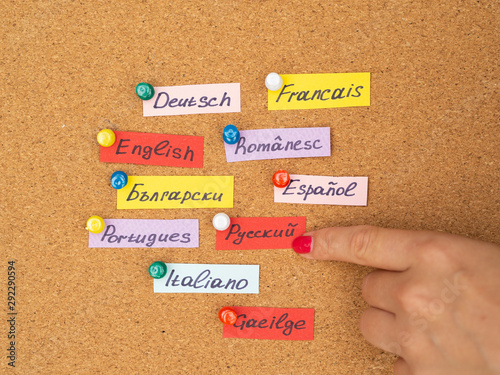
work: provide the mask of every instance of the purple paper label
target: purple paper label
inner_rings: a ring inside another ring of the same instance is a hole
[[[331,156],[330,137],[330,127],[317,127],[315,128],[296,128],[274,129],[244,130],[240,132],[240,140],[235,144],[225,144],[227,162],[289,158],[316,157]]]
[[[150,219],[105,219],[105,228],[102,232],[97,234],[89,232],[89,248],[95,248],[194,248],[199,247],[199,219],[156,220]]]

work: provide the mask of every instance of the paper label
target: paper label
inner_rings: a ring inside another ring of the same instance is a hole
[[[100,162],[125,163],[179,167],[203,168],[203,137],[199,136],[189,136],[146,133],[115,131],[116,141],[111,147],[100,147]]]
[[[229,228],[224,231],[217,231],[216,240],[216,250],[236,250],[259,249],[290,249],[293,241],[297,237],[306,232],[306,217],[244,217],[242,218],[231,218],[231,224]]]
[[[103,232],[97,234],[89,232],[89,248],[95,248],[195,248],[199,247],[199,219],[156,220],[150,219],[105,219],[105,228]]]
[[[186,85],[180,86],[154,87],[155,93],[152,99],[143,102],[143,116],[161,116],[211,113],[223,113],[240,112],[240,83],[225,83],[220,84]]]
[[[261,339],[276,340],[313,340],[314,334],[314,309],[298,308],[277,308],[255,307],[232,307],[238,315],[238,319],[234,325],[223,324],[223,338],[230,338]]]
[[[370,73],[334,73],[332,74],[285,74],[280,76],[283,78],[283,85],[281,89],[276,91],[268,91],[268,110],[310,109],[344,107],[370,106]]]
[[[321,176],[299,175],[290,175],[291,179],[289,185],[285,188],[280,188],[274,187],[274,201],[281,203],[325,204],[326,205],[342,205],[367,206],[368,181],[368,177],[339,177]]]
[[[154,209],[177,208],[233,208],[233,196],[234,176],[129,176],[127,185],[124,188],[117,190],[117,209]]]
[[[214,293],[255,294],[259,294],[259,265],[231,265],[225,264],[221,265],[209,264],[167,264],[167,273],[162,279],[154,279],[154,293]]]
[[[330,127],[316,127],[314,128],[296,128],[274,129],[244,130],[240,131],[240,140],[235,144],[229,144],[225,143],[226,156],[227,162],[232,162],[254,160],[311,157],[331,156],[330,137]]]

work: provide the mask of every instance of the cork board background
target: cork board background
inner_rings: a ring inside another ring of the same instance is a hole
[[[11,370],[2,354],[1,371],[23,374],[198,374],[390,374],[395,357],[366,343],[358,330],[358,320],[365,307],[359,285],[368,268],[343,263],[306,261],[288,249],[223,252],[215,250],[214,209],[178,210],[116,210],[116,193],[109,185],[110,174],[119,168],[132,175],[235,175],[234,209],[224,210],[231,216],[307,216],[308,231],[326,226],[363,224],[444,231],[500,243],[498,54],[498,3],[479,1],[416,2],[412,1],[214,1],[143,1],[3,1],[0,6],[2,55],[0,59],[1,151],[0,163],[2,271],[2,349],[7,349],[7,261],[16,260],[16,368]],[[268,111],[264,78],[271,71],[289,74],[310,73],[371,72],[371,107],[363,108],[281,111]],[[96,134],[102,129],[204,136],[205,144],[204,169],[194,169],[100,163]],[[243,129],[331,126],[332,156],[328,158],[295,159],[226,163],[221,131],[230,122]],[[88,249],[85,222],[94,213],[105,218],[200,219],[200,247],[195,249]],[[146,268],[155,260],[177,263],[261,264],[260,295],[192,294],[155,294]],[[141,80],[157,86],[241,82],[242,113],[143,118],[141,101],[135,96],[134,87]],[[217,312],[224,305],[316,308],[315,339],[310,342],[223,339]],[[368,207],[274,204],[270,177],[279,167],[298,174],[369,177]]]

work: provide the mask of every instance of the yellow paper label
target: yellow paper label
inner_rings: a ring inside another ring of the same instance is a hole
[[[268,110],[310,109],[344,107],[370,106],[370,73],[334,73],[332,74],[297,74],[281,75],[283,81],[283,85],[281,89],[276,91],[268,91]]]
[[[233,208],[234,176],[129,176],[127,185],[123,188],[117,191],[117,209],[156,209],[179,208]]]

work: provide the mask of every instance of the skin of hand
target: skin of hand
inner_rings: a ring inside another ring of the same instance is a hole
[[[377,268],[363,279],[362,296],[371,307],[361,316],[360,329],[367,341],[383,350],[397,354],[399,358],[394,365],[394,375],[445,374],[500,374],[500,246],[450,234],[422,231],[410,231],[364,226],[327,228],[307,233],[293,241],[293,249],[307,259],[344,261]]]

